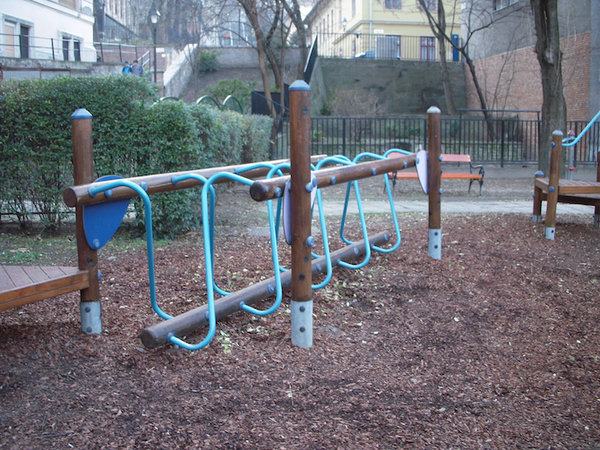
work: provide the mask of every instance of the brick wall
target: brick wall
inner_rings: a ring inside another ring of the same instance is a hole
[[[542,90],[539,64],[533,46],[475,61],[475,65],[481,87],[485,94],[489,109],[514,109],[541,110],[542,104]],[[590,109],[590,32],[562,39],[563,60],[562,65],[563,73],[564,93],[567,104],[567,120],[589,120]],[[468,69],[466,73],[467,89],[467,108],[480,108],[480,104]]]

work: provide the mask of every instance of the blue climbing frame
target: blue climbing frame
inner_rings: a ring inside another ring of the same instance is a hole
[[[317,268],[311,266],[310,273],[325,273],[324,279],[319,284],[310,284],[310,290],[321,289],[330,282],[334,265],[354,269],[362,268],[369,262],[372,250],[383,253],[395,251],[401,244],[401,235],[387,174],[391,170],[400,170],[414,164],[415,157],[412,153],[396,149],[392,149],[382,156],[370,153],[359,154],[353,161],[341,156],[327,157],[310,166],[313,181],[303,184],[302,192],[310,196],[312,190],[316,201],[324,256],[310,251],[315,244],[313,236],[309,235],[304,241]],[[203,232],[204,262],[206,281],[206,304],[201,317],[195,316],[192,323],[185,326],[186,333],[208,322],[208,328],[205,337],[198,342],[192,343],[185,340],[180,330],[169,331],[161,344],[168,343],[193,351],[206,347],[214,337],[216,331],[217,313],[216,305],[222,300],[230,296],[237,299],[235,309],[261,316],[272,314],[281,304],[284,287],[281,275],[289,270],[280,265],[278,247],[285,185],[275,188],[271,198],[266,199],[273,277],[266,281],[265,294],[251,300],[241,293],[231,293],[218,286],[214,278],[215,255],[215,211],[216,197],[214,184],[226,181],[251,186],[256,182],[246,174],[265,176],[266,183],[270,180],[280,183],[291,178],[293,186],[294,172],[292,157],[291,177],[284,175],[290,168],[290,163],[281,161],[252,164],[206,176],[200,175],[198,171],[180,172],[170,177],[171,190],[181,187],[198,187],[204,227]],[[119,192],[121,197],[139,196],[144,204],[150,304],[157,315],[165,321],[163,328],[168,328],[173,317],[161,308],[156,297],[152,220],[152,208],[149,194],[153,191],[153,187],[134,179],[111,179],[107,181],[80,186],[75,195],[73,187],[65,192],[65,199],[69,198],[68,203],[81,205],[113,201],[115,192]],[[384,247],[374,242],[387,242],[390,236],[374,241],[368,232],[358,180],[368,176],[383,176],[387,193],[395,238],[394,242]],[[340,238],[352,249],[355,256],[364,253],[363,261],[353,264],[332,256],[328,237],[327,224],[320,187],[336,184],[336,176],[347,183],[346,193],[340,229]],[[352,191],[356,202],[363,241],[351,242],[344,233]],[[275,296],[271,306],[263,311],[249,305],[268,296]],[[141,337],[145,345],[152,347],[156,346],[156,340],[144,340],[144,332]],[[404,159],[387,157],[390,152],[404,153]],[[305,89],[296,90],[290,89],[291,98],[299,92],[306,95]],[[312,219],[315,207],[311,205],[307,214]],[[292,284],[294,275],[294,264],[292,260]],[[163,180],[161,190],[165,190]]]

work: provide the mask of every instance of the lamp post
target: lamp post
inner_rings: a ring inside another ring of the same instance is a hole
[[[154,70],[154,83],[157,84],[157,51],[156,47],[157,37],[157,25],[160,14],[159,10],[156,10],[150,14],[150,20],[152,24],[153,38],[153,48]]]

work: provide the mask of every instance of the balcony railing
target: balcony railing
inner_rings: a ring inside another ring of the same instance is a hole
[[[26,59],[53,60],[58,61],[86,61],[88,62],[97,60],[95,47],[87,46],[82,42],[75,38],[49,38],[36,36],[0,33],[0,56],[7,57]]]
[[[413,36],[381,34],[368,34],[352,32],[345,33],[318,33],[318,40],[319,56],[326,58],[360,58],[417,61],[439,61],[438,42],[433,36]],[[448,56],[447,61],[459,61],[459,55],[447,45]]]

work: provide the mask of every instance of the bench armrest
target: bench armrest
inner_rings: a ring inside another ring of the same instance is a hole
[[[474,170],[478,169],[480,175],[484,176],[485,172],[484,166],[482,165],[473,165],[471,162],[470,164],[470,173],[473,173]]]

